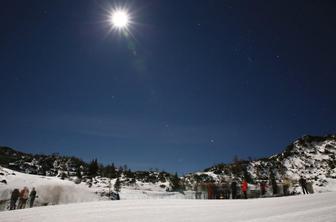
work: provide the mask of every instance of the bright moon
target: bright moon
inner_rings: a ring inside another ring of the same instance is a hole
[[[113,12],[112,11],[111,18],[111,22],[113,26],[119,29],[121,29],[126,28],[129,22],[129,16],[127,12],[122,10],[117,10]]]

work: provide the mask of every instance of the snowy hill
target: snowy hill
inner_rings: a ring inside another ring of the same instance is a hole
[[[257,184],[261,181],[269,181],[272,173],[277,183],[282,183],[285,179],[291,183],[291,192],[299,193],[298,180],[301,176],[305,177],[312,185],[315,192],[336,191],[336,135],[330,135],[325,137],[309,136],[305,136],[295,141],[291,144],[282,152],[271,157],[253,161],[237,160],[231,164],[219,164],[209,168],[202,172],[187,174],[184,178],[186,186],[191,187],[198,183],[210,182],[217,183],[225,181],[229,183],[234,179],[239,180],[244,177],[248,179],[250,184]]]
[[[121,222],[131,221],[142,222],[188,222],[220,222],[224,221],[231,222],[281,222],[286,221],[305,222],[309,221],[320,222],[328,222],[335,221],[336,215],[336,204],[335,206],[336,193],[327,193],[312,195],[277,198],[254,199],[246,200],[158,200],[116,201],[105,201],[54,206],[43,207],[12,211],[0,212],[0,217],[2,222],[16,222],[20,221],[31,222],[39,221],[48,222],[64,221],[71,222],[104,222],[108,221]]]
[[[52,176],[57,176],[61,177],[63,173],[66,176],[73,176],[77,174],[77,170],[78,171],[84,172],[88,168],[88,164],[78,158],[74,157],[70,157],[62,156],[56,153],[50,155],[36,154],[30,154],[21,152],[13,149],[9,147],[0,147],[0,165],[4,167],[12,169],[17,171],[32,174]]]
[[[92,185],[101,186],[107,186],[110,178],[114,179],[119,178],[122,186],[135,187],[138,185],[151,184],[155,184],[160,187],[160,190],[172,190],[172,184],[169,183],[176,176],[163,171],[137,171],[133,172],[125,166],[116,167],[113,163],[106,165],[99,164],[97,160],[93,160],[89,164],[76,157],[72,157],[62,156],[58,154],[44,155],[29,154],[17,151],[9,147],[0,147],[0,166],[24,173],[45,176],[52,176],[67,180],[71,180],[78,183],[85,183],[91,187]]]
[[[278,180],[283,180],[287,178],[293,181],[297,181],[303,175],[307,180],[311,182],[315,190],[319,192],[328,191],[336,191],[336,136],[331,134],[330,136],[322,137],[304,136],[288,146],[285,151],[266,160],[254,161],[249,164],[248,169],[253,178],[262,178],[263,176],[267,176],[267,171],[262,172],[258,169],[267,169],[271,170],[273,169]]]

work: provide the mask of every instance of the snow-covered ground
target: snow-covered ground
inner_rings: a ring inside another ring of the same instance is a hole
[[[57,222],[61,221],[74,222],[104,222],[108,221],[121,222],[153,222],[175,222],[179,221],[188,222],[217,222],[228,221],[243,222],[281,222],[286,221],[305,222],[309,221],[320,222],[331,222],[335,221],[336,215],[336,192],[316,194],[311,195],[276,198],[253,199],[245,200],[136,200],[114,201],[104,201],[51,206],[20,210],[0,212],[0,217],[2,222],[17,222],[21,221],[28,222]]]
[[[11,193],[15,188],[22,189],[22,187],[27,186],[30,190],[34,187],[36,188],[38,197],[36,200],[36,205],[51,204],[63,204],[68,203],[79,202],[96,201],[102,199],[97,195],[84,184],[75,184],[74,182],[66,180],[61,180],[60,178],[43,176],[26,174],[4,168],[0,168],[0,172],[5,175],[1,175],[0,179],[6,179],[6,184],[2,183],[0,185],[0,200],[4,200],[9,199]]]
[[[106,200],[108,197],[102,197],[100,194],[104,192],[108,192],[109,188],[106,178],[97,179],[96,183],[90,187],[84,182],[77,184],[73,181],[63,180],[57,177],[52,177],[27,174],[0,167],[0,181],[6,180],[6,183],[0,183],[0,200],[9,200],[12,191],[16,188],[21,189],[26,185],[30,190],[35,186],[38,197],[35,201],[35,206],[48,205],[52,205],[73,203]],[[166,192],[165,189],[161,188],[159,184],[137,182],[137,184],[133,186],[126,186],[121,188],[120,196],[122,200],[147,199],[190,199],[195,197],[194,191],[188,191],[183,194],[176,192]],[[5,210],[9,204],[9,201],[5,202],[0,202],[0,211]],[[116,179],[111,181],[111,186],[112,190]]]

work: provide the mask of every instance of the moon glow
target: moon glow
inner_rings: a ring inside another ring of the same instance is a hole
[[[129,16],[127,12],[128,11],[122,10],[116,10],[112,12],[110,17],[110,21],[113,26],[114,27],[118,29],[126,29],[129,23]]]

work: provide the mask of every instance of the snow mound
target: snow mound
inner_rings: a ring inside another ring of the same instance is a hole
[[[55,177],[40,176],[21,173],[19,172],[10,170],[5,168],[0,169],[1,174],[3,174],[1,178],[5,178],[6,183],[0,183],[0,200],[4,200],[9,199],[11,194],[12,190],[16,188],[21,189],[26,185],[29,189],[36,188],[38,197],[36,200],[36,205],[50,205],[71,203],[78,202],[96,201],[100,199],[98,195],[91,191],[88,187],[83,184],[76,185],[74,182],[60,179]]]

